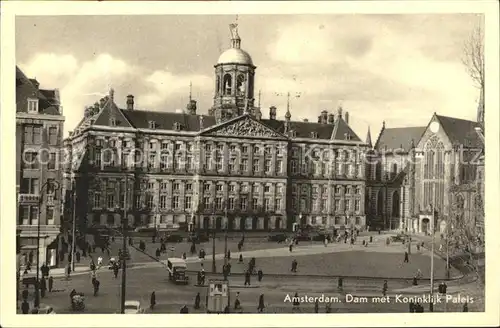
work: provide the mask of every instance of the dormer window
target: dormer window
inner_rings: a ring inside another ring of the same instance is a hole
[[[177,122],[174,122],[173,127],[174,130],[177,131],[181,130],[181,124]]]
[[[116,126],[116,119],[114,118],[110,118],[110,126],[114,126],[112,127]]]
[[[314,139],[318,138],[318,135],[316,131],[312,131],[314,132],[311,132],[311,138],[315,138]]]
[[[154,121],[149,121],[149,128],[151,129],[155,129],[156,127],[156,122]]]
[[[296,136],[296,131],[294,130],[290,130],[289,133],[290,137],[295,138]]]
[[[39,100],[37,99],[28,99],[28,113],[38,113],[38,108]]]
[[[345,140],[351,140],[351,135],[349,133],[346,133],[344,134]]]

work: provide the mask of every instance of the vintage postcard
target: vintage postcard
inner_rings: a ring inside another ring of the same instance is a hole
[[[4,3],[2,15],[2,324],[6,326],[235,326],[417,326],[498,324],[499,302],[498,266],[492,255],[498,247],[498,158],[498,9],[493,1],[431,2],[215,2],[62,2]]]

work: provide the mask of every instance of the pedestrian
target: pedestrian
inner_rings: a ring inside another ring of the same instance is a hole
[[[76,254],[75,253],[77,263],[79,263],[81,258],[81,255],[79,251],[77,251]]]
[[[200,286],[201,284],[201,271],[198,271],[197,276],[197,285]]]
[[[91,281],[93,286],[94,284],[94,283],[96,279],[96,273],[95,271],[91,271]]]
[[[265,307],[264,302],[264,296],[262,293],[259,298],[259,301],[258,308],[257,308],[259,313],[262,313]]]
[[[329,303],[326,303],[325,308],[325,313],[331,313],[331,302],[327,302]]]
[[[292,262],[291,272],[297,273],[295,272],[297,272],[297,268],[298,264],[295,258]]]
[[[99,256],[98,258],[97,265],[99,269],[102,265],[103,261],[103,257],[101,256]]]
[[[67,277],[69,278],[71,274],[71,265],[69,262],[66,269]]]
[[[237,291],[235,300],[234,305],[234,309],[237,310],[241,309],[241,304],[239,298],[240,293],[238,292]]]
[[[409,263],[409,256],[407,251],[405,251],[404,258],[404,263]]]
[[[157,259],[158,258],[161,256],[161,252],[159,248],[157,248],[155,254]]]
[[[231,258],[231,252],[229,249],[227,252],[227,259],[230,260]]]
[[[388,285],[387,280],[384,280],[383,289],[383,296],[387,296],[386,295],[388,289]]]
[[[114,244],[115,240],[115,237],[113,236],[112,235],[111,240]]]
[[[466,301],[463,306],[463,311],[461,312],[468,312],[468,304]]]
[[[243,243],[240,241],[238,244],[238,250],[240,253],[243,246]]]
[[[101,250],[104,255],[105,249],[105,247],[103,246],[101,246]]]
[[[194,255],[196,252],[196,247],[194,241],[191,246],[190,251],[191,255]]]
[[[224,264],[222,269],[224,280],[227,280],[228,276],[228,273],[227,266],[228,265]]]
[[[48,281],[48,291],[51,292],[52,292],[53,288],[53,277],[51,276],[49,276]]]
[[[420,251],[420,246],[421,248],[420,244],[417,244],[416,248],[417,246],[417,251]]]
[[[156,304],[156,298],[155,291],[153,291],[150,296],[150,309],[153,310],[154,310],[154,308]]]
[[[156,237],[154,236],[152,236],[152,243],[154,244],[156,241]]]
[[[290,243],[289,248],[289,252],[292,252],[293,248],[293,243]]]
[[[298,308],[300,305],[299,299],[298,292],[296,292],[293,298],[293,302],[292,302],[294,310],[298,310]]]
[[[22,314],[29,314],[30,307],[28,301],[25,299],[24,299],[21,305]]]
[[[412,300],[409,304],[409,311],[410,313],[414,313],[415,311],[415,306]]]
[[[200,309],[200,305],[201,299],[200,293],[199,291],[196,295],[195,300],[194,309]]]
[[[261,282],[263,277],[263,273],[262,269],[259,269],[257,275],[258,273],[258,281]]]
[[[418,280],[416,276],[414,276],[413,281],[413,286],[417,286],[418,284]]]
[[[96,279],[94,283],[94,296],[97,296],[99,289],[100,281]]]
[[[243,263],[243,257],[241,253],[239,256],[239,263]]]
[[[182,254],[182,259],[186,260],[187,256],[185,252]]]
[[[118,275],[119,271],[119,268],[117,264],[114,264],[113,266],[113,270],[114,278],[116,279]]]
[[[250,271],[247,270],[245,273],[245,277],[244,286],[248,285],[246,284],[250,285],[250,275],[251,275]]]
[[[45,296],[46,291],[47,289],[45,277],[42,276],[41,280],[40,281],[40,285],[41,297],[44,298]]]
[[[439,252],[442,252],[443,248],[443,246],[441,243],[439,247]]]
[[[72,261],[72,255],[70,252],[68,255],[68,262],[71,263]]]
[[[315,313],[319,313],[319,301],[320,300],[316,299],[314,307],[314,311]]]
[[[338,279],[338,289],[341,290],[342,290],[343,286],[343,279],[344,278],[340,277]]]
[[[28,261],[31,263],[33,263],[34,256],[33,251],[30,251],[28,257]]]
[[[87,252],[85,246],[82,250],[82,256],[85,257],[87,256]]]

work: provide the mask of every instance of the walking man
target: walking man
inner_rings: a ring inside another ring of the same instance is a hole
[[[262,313],[265,307],[264,302],[264,296],[262,293],[259,298],[258,311],[260,313]]]
[[[245,277],[244,286],[247,286],[247,284],[250,285],[250,275],[251,275],[250,271],[247,270],[245,273]]]
[[[409,263],[409,256],[407,251],[405,251],[404,258],[404,263]]]
[[[151,294],[150,299],[150,309],[153,310],[154,310],[154,308],[156,304],[156,299],[155,292],[154,290]]]

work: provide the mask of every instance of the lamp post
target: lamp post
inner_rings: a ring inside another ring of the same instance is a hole
[[[126,256],[127,242],[127,227],[128,223],[127,216],[127,207],[128,181],[128,177],[126,174],[125,179],[124,204],[122,222],[122,235],[123,239],[122,246],[122,270],[121,293],[121,309],[120,313],[125,314],[126,285]]]
[[[212,228],[212,273],[216,273],[216,269],[215,254],[216,247],[215,242],[216,233],[215,228]]]
[[[227,255],[228,253],[228,230],[228,223],[227,206],[227,202],[225,208],[225,213],[226,221],[224,231],[224,264],[226,265],[228,261]]]
[[[53,189],[51,190],[55,193],[60,188],[60,184],[56,181],[47,181],[40,187],[39,194],[38,206],[37,221],[37,249],[36,272],[35,295],[34,303],[34,307],[38,308],[40,304],[39,285],[40,261],[40,238],[41,240],[40,233],[41,226],[40,217],[40,212],[41,206],[43,202],[43,198],[44,188],[46,192],[48,187],[52,184]]]
[[[432,217],[432,223],[431,230],[432,234],[431,249],[431,265],[430,286],[430,292],[431,298],[429,304],[429,308],[430,312],[433,312],[433,299],[432,299],[434,295],[434,264],[435,232],[436,207],[436,185],[434,182],[433,195]]]
[[[72,203],[73,207],[72,212],[72,236],[71,257],[71,271],[74,272],[75,270],[75,256],[76,234],[76,182],[74,178],[72,180]]]

